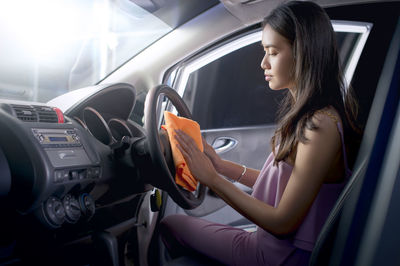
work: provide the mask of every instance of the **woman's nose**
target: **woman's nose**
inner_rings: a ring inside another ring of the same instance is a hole
[[[270,69],[270,65],[268,61],[267,54],[265,54],[261,62],[261,68],[265,70],[266,69]]]

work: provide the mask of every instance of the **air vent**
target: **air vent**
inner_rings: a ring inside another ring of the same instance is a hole
[[[17,118],[23,121],[28,122],[41,122],[54,123],[58,123],[59,121],[57,114],[57,112],[50,107],[44,106],[40,106],[20,105],[12,104],[11,106],[15,112]]]
[[[58,117],[56,111],[52,109],[54,108],[43,106],[34,106],[39,118],[39,122],[58,123]]]
[[[12,104],[11,106],[14,110],[18,119],[19,119],[26,122],[36,122],[38,121],[38,117],[36,111],[32,106],[26,105],[16,105]]]

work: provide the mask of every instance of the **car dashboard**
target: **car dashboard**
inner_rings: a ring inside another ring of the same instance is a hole
[[[132,143],[141,142],[144,137],[144,129],[128,118],[135,104],[135,88],[126,84],[114,84],[101,89],[92,95],[77,103],[64,113],[56,107],[33,103],[8,101],[0,103],[0,163],[2,176],[0,201],[6,212],[2,227],[9,232],[10,237],[9,241],[29,243],[39,246],[64,245],[68,242],[91,238],[95,232],[100,232],[130,221],[132,227],[136,222],[136,213],[145,193],[153,188],[144,180],[133,158],[140,149],[130,149]]]

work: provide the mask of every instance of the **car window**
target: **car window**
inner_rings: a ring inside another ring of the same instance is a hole
[[[0,46],[0,98],[5,99],[46,102],[55,97],[73,90],[96,84],[144,49],[177,27],[216,4],[218,0],[201,0],[187,1],[173,0],[163,1],[141,0],[94,0],[90,1],[74,0],[60,0],[56,1],[46,0],[22,0],[18,1],[0,1],[0,34],[2,38]]]
[[[179,70],[175,86],[192,112],[193,118],[198,121],[202,129],[210,129],[240,127],[275,124],[275,115],[285,91],[274,91],[270,89],[264,79],[263,71],[260,67],[260,63],[263,56],[263,50],[260,44],[261,33],[259,29],[248,34],[237,37],[217,47],[210,49],[204,53],[186,62]],[[372,25],[367,23],[340,21],[332,21],[336,33],[342,66],[344,70],[347,82],[350,82]]]
[[[196,71],[190,74],[184,95],[184,101],[190,105],[194,119],[198,121],[203,129],[245,126],[272,123],[274,122],[274,113],[278,106],[279,99],[283,92],[270,90],[264,79],[264,74],[260,67],[260,59],[263,55],[263,51],[259,43],[257,42],[236,50],[229,54],[210,63]]]

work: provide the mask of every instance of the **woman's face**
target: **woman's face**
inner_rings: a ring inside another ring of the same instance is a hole
[[[294,62],[292,52],[292,47],[286,38],[281,35],[275,31],[267,24],[263,29],[262,40],[262,44],[264,48],[265,54],[261,62],[261,67],[264,71],[265,79],[269,84],[269,87],[273,90],[279,90],[289,88],[293,94],[294,85],[292,72],[294,68]]]

